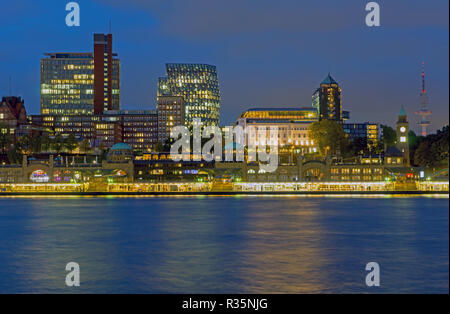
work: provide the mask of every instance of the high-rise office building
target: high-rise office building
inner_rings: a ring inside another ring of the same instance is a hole
[[[324,119],[342,122],[344,117],[343,116],[341,98],[341,93],[342,91],[337,82],[333,79],[329,73],[327,77],[321,82],[320,86],[314,93],[312,97],[312,106],[317,109],[319,115],[319,119],[322,120]]]
[[[198,117],[206,125],[218,125],[220,112],[220,92],[216,67],[212,65],[200,64],[166,64],[166,77],[159,78],[158,83],[158,98],[162,96],[183,96],[185,103],[185,116],[187,125],[192,125],[193,119]]]
[[[159,96],[157,102],[158,124],[158,141],[162,143],[170,137],[170,133],[172,128],[176,126],[185,125],[185,107],[184,98],[180,96]]]
[[[94,34],[94,53],[45,53],[46,57],[41,59],[41,114],[58,115],[74,115],[99,114],[106,110],[120,110],[120,61],[112,51],[112,35]]]
[[[112,35],[94,34],[94,114],[100,114],[107,110],[120,110],[120,61],[117,57],[117,54],[112,54]]]

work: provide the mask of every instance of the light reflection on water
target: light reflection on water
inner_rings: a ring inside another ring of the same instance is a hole
[[[448,197],[388,196],[327,197],[310,196],[160,197],[15,197],[0,198],[0,292],[106,292],[183,293],[247,293],[378,292],[448,292]],[[65,286],[65,264],[71,261],[79,262],[81,269],[81,288],[69,288]],[[365,263],[377,261],[381,268],[381,288],[370,288],[365,287]]]

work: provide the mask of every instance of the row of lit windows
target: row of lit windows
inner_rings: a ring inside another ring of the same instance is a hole
[[[338,173],[345,174],[349,174],[351,173],[355,175],[356,174],[360,174],[362,169],[362,173],[365,174],[382,174],[383,170],[380,168],[373,168],[375,169],[367,168],[362,168],[364,169],[358,168],[351,168],[353,169],[347,168],[332,168],[331,170],[331,174],[340,174]]]

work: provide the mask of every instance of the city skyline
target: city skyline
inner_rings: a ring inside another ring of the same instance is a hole
[[[210,12],[218,15],[217,21],[207,20],[209,28],[199,31],[193,12],[188,10],[181,21],[177,20],[167,28],[168,19],[179,14],[176,9],[166,18],[163,13],[170,9],[170,5],[157,7],[133,0],[130,7],[125,9],[115,0],[108,6],[105,1],[79,1],[81,9],[81,27],[68,28],[64,24],[65,8],[52,6],[50,2],[42,1],[40,5],[8,5],[6,12],[20,17],[24,25],[51,36],[41,36],[37,39],[31,38],[28,27],[20,27],[8,22],[0,33],[4,42],[10,43],[16,49],[2,50],[1,57],[12,61],[4,65],[0,86],[1,95],[9,95],[9,76],[12,75],[12,94],[23,97],[29,114],[39,113],[39,61],[45,52],[74,51],[86,52],[92,49],[91,37],[93,33],[105,31],[111,18],[114,40],[113,50],[122,57],[122,109],[154,109],[156,105],[157,78],[164,75],[164,64],[169,63],[207,63],[217,66],[222,97],[221,108],[221,125],[234,123],[241,112],[252,107],[310,107],[312,94],[329,71],[342,87],[343,110],[351,111],[351,122],[380,122],[393,126],[399,106],[404,105],[410,119],[411,129],[418,133],[417,117],[413,114],[420,104],[420,77],[422,60],[427,64],[427,82],[430,108],[432,112],[430,132],[448,124],[448,40],[448,26],[447,3],[429,2],[425,12],[421,12],[421,4],[416,1],[403,2],[406,8],[402,9],[399,4],[379,3],[386,12],[382,17],[382,27],[378,30],[368,28],[363,24],[364,8],[346,1],[340,6],[331,5],[323,13],[347,13],[350,20],[344,22],[334,18],[326,22],[335,24],[332,31],[316,24],[306,25],[301,22],[284,23],[276,19],[263,27],[258,23],[239,30],[242,34],[235,36],[237,30],[234,24],[221,24],[235,6],[233,2],[220,15],[215,5],[199,6],[201,13]],[[336,45],[336,36],[342,40],[342,46],[329,54],[323,51],[323,46],[314,36],[320,34]],[[264,0],[254,14],[259,17],[273,7]],[[296,7],[291,1],[283,1],[276,12],[285,10]],[[248,1],[240,7],[239,15],[251,17],[247,5]],[[298,13],[299,18],[317,7],[312,5]],[[398,36],[406,36],[401,48],[394,42]],[[268,47],[274,36],[279,34],[276,46]],[[433,45],[436,49],[429,51],[426,45]],[[409,19],[418,16],[412,25]],[[199,35],[208,35],[202,41]],[[55,30],[51,33],[47,31],[49,27]],[[181,23],[186,26],[182,32]]]

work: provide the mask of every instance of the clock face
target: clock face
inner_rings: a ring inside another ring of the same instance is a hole
[[[405,127],[401,127],[400,130],[403,134],[406,130],[406,128]]]

